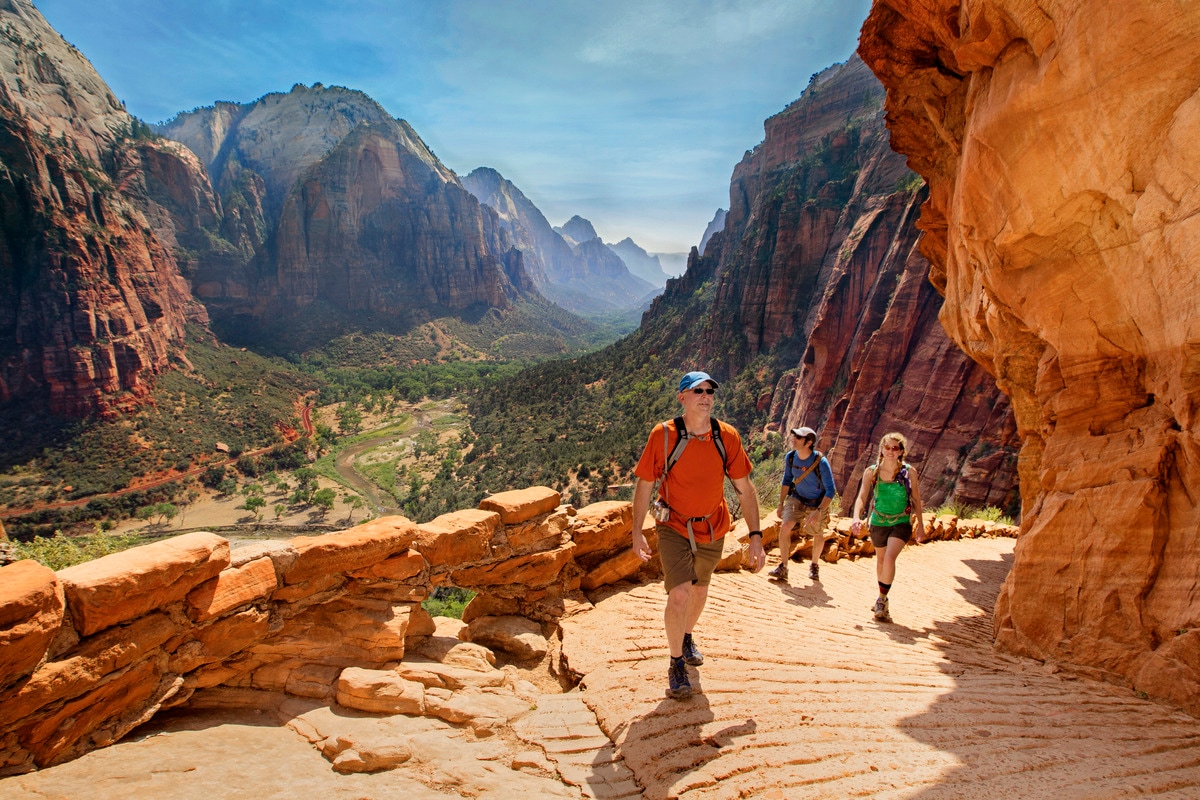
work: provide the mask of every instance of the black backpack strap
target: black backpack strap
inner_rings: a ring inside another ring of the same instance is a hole
[[[728,475],[728,467],[729,469],[727,454],[721,434],[719,422],[716,418],[710,418],[711,424],[712,437],[715,445],[721,458],[725,474]]]
[[[687,444],[688,437],[685,424],[682,417],[677,417],[672,421],[678,436],[675,446],[667,457],[663,474],[663,479],[665,479],[666,475],[678,460]],[[667,423],[663,423],[664,427],[664,453],[666,449],[667,433]]]

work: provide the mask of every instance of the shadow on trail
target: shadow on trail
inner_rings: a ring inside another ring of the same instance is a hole
[[[954,686],[925,711],[902,721],[899,729],[915,740],[952,756],[956,766],[943,771],[937,784],[911,796],[923,800],[968,797],[1164,797],[1200,797],[1200,722],[1181,712],[1134,696],[1129,689],[1060,673],[1033,660],[1010,657],[989,649],[996,593],[1012,565],[1012,553],[1000,559],[965,561],[978,578],[959,577],[959,594],[979,609],[979,613],[939,622],[918,636],[929,639],[946,656],[943,672],[954,677]]]
[[[794,586],[773,582],[772,583],[781,589],[789,604],[811,609],[812,608],[825,607],[829,606],[832,598],[819,582],[813,582],[805,586]]]
[[[694,774],[721,756],[737,737],[753,734],[759,729],[753,717],[713,732],[708,730],[716,718],[703,689],[698,669],[688,667],[689,679],[693,687],[693,696],[684,699],[664,698],[651,712],[631,720],[610,733],[620,754],[642,783],[642,797],[654,800],[678,796],[700,787],[713,785],[715,780],[706,774]],[[606,765],[596,763],[598,774]]]

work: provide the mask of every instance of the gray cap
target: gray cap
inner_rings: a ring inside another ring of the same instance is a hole
[[[800,438],[810,437],[815,441],[817,437],[816,431],[808,427],[799,427],[790,429],[792,434]]]

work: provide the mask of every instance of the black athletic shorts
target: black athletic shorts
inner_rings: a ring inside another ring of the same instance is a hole
[[[870,535],[873,545],[878,549],[886,549],[888,540],[893,537],[898,538],[907,544],[911,538],[913,531],[911,522],[889,526],[870,525]]]

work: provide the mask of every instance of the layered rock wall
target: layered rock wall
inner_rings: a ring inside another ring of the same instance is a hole
[[[941,299],[928,280],[929,263],[916,249],[918,208],[925,188],[889,146],[883,118],[883,87],[859,58],[853,58],[816,76],[801,98],[765,122],[765,139],[734,170],[725,225],[672,289],[684,295],[711,278],[715,286],[705,350],[709,361],[735,374],[765,355],[779,367],[779,378],[764,377],[760,369],[747,381],[775,431],[806,424],[820,432],[819,449],[828,453],[842,497],[852,497],[863,471],[876,457],[881,435],[892,430],[904,433],[912,443],[908,456],[917,465],[923,497],[933,506],[950,501],[977,507],[994,506],[1016,513],[1017,439],[1009,403],[986,370],[975,364],[952,343],[936,319]]]
[[[268,95],[248,105],[224,103],[178,115],[159,130],[195,150],[213,177],[224,208],[218,226],[203,226],[209,240],[185,248],[195,261],[186,267],[195,292],[208,306],[221,335],[249,342],[284,337],[327,314],[359,324],[405,326],[414,314],[460,312],[473,307],[503,308],[535,286],[504,225],[466,190],[405,121],[391,118],[381,106],[359,91],[316,85]],[[172,223],[175,228],[195,230],[189,219],[195,213],[185,206]]]
[[[578,510],[560,504],[560,494],[543,486],[491,495],[476,508],[453,512],[419,526],[402,517],[384,517],[338,533],[230,547],[229,541],[208,532],[186,534],[55,572],[29,560],[0,567],[0,777],[56,764],[116,741],[160,710],[194,701],[219,704],[249,695],[305,698],[367,712],[434,716],[487,733],[529,709],[529,701],[477,690],[511,683],[511,677],[493,669],[495,648],[518,660],[541,659],[553,653],[558,620],[591,607],[585,593],[624,579],[657,578],[658,558],[644,564],[631,550],[632,503],[603,501]],[[455,635],[442,634],[420,603],[441,585],[476,590]],[[832,522],[825,561],[873,553],[869,541],[849,536],[849,519]],[[1015,534],[1001,525],[929,518],[926,525],[935,538]],[[737,570],[745,563],[748,533],[744,519],[727,538],[720,569]],[[778,535],[779,519],[773,515],[763,525],[768,545]],[[571,667],[559,659],[550,665],[566,681]],[[652,518],[642,523],[651,545],[656,545]]]
[[[64,42],[26,0],[0,3],[0,217],[0,401],[21,400],[42,403],[53,413],[75,416],[107,411],[145,395],[149,378],[167,367],[172,350],[182,342],[187,322],[208,323],[204,309],[192,299],[168,245],[152,229],[129,185],[137,182],[139,155],[135,124],[82,55]],[[186,173],[189,163],[167,150],[162,157]]]
[[[1022,443],[1020,461],[1023,531],[995,616],[998,643],[1012,651],[1072,666],[1199,712],[1200,703],[1200,518],[1194,487],[1200,485],[1200,305],[1194,258],[1200,247],[1200,137],[1200,7],[1193,3],[978,0],[972,2],[877,0],[863,30],[859,51],[886,87],[891,143],[929,183],[929,198],[921,210],[922,251],[932,263],[931,280],[946,296],[940,318],[955,342],[989,371],[1011,399]]]

